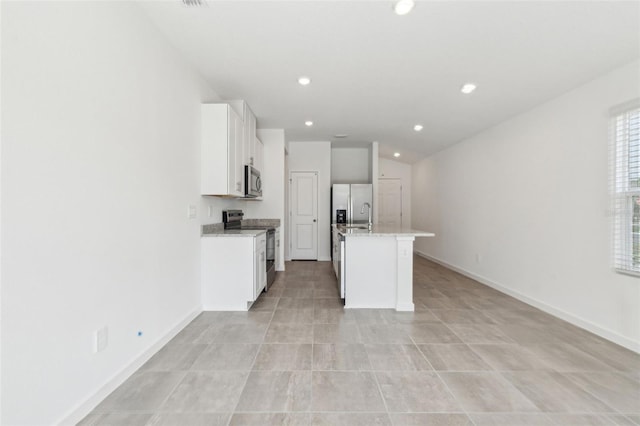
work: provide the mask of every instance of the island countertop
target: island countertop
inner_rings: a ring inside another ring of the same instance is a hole
[[[370,230],[367,228],[360,228],[352,227],[348,228],[343,226],[334,224],[333,226],[337,228],[338,232],[346,237],[432,237],[436,235],[430,232],[395,226],[373,224]]]
[[[250,230],[236,229],[226,230],[223,229],[219,230],[215,230],[201,234],[201,237],[247,237],[252,238],[260,235],[266,233],[266,230]]]

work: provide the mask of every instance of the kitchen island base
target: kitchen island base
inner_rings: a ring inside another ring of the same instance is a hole
[[[374,225],[373,230],[336,228],[344,238],[344,256],[345,292],[344,297],[346,309],[381,309],[390,308],[399,311],[414,311],[413,296],[413,242],[417,236],[433,236],[434,234],[421,231],[391,229]]]

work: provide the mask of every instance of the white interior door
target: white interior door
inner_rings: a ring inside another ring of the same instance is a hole
[[[317,191],[317,172],[291,172],[290,184],[291,186],[290,210],[291,220],[291,226],[290,253],[291,259],[308,260],[317,260],[318,256],[318,246],[317,242],[318,238],[317,215],[318,202]]]
[[[402,226],[402,187],[400,179],[379,179],[379,205],[380,203],[378,222],[383,225]]]

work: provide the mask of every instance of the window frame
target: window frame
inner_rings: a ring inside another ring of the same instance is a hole
[[[612,260],[613,268],[616,272],[640,277],[640,138],[637,127],[640,122],[640,99],[636,99],[611,109],[610,114],[610,143],[611,147],[610,180],[612,199]],[[635,123],[635,130],[631,123]]]

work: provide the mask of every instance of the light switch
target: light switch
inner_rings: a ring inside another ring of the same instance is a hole
[[[94,353],[100,352],[107,348],[108,342],[108,329],[106,326],[94,332]]]
[[[195,219],[197,216],[197,207],[194,205],[189,205],[188,210],[188,218],[191,219]]]

